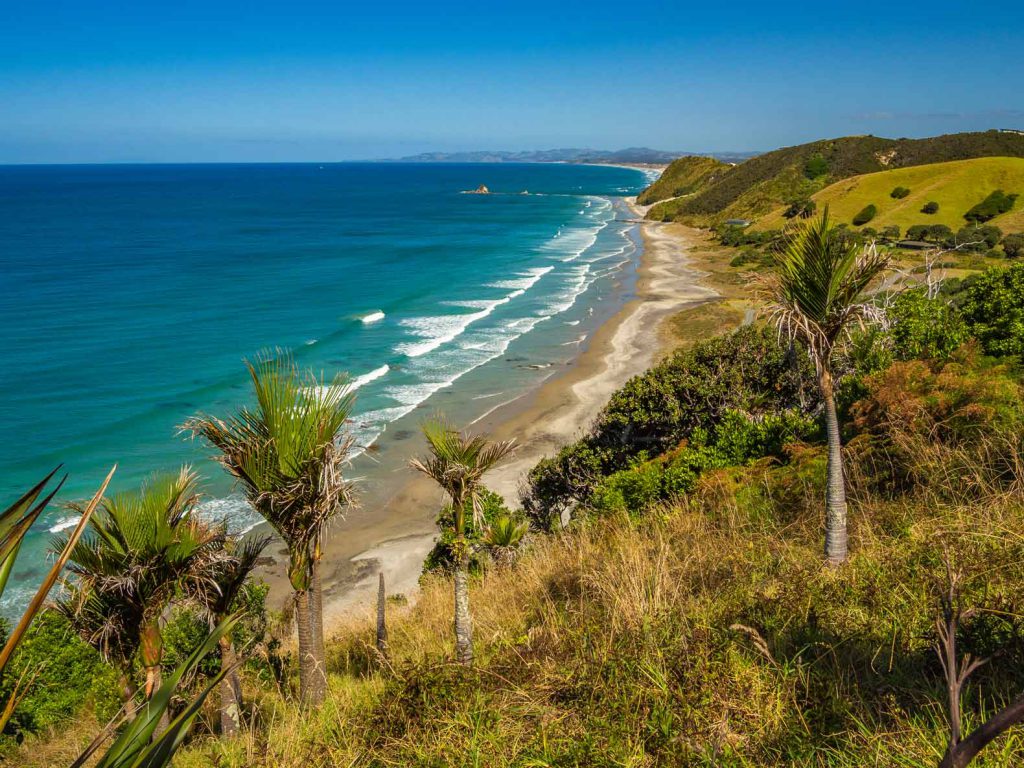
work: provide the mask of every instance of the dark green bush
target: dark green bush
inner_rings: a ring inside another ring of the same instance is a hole
[[[898,225],[890,225],[883,228],[879,234],[883,239],[892,241],[899,240],[901,236],[901,231]]]
[[[453,531],[452,506],[447,504],[438,515],[438,524],[441,534],[432,549],[428,554],[423,566],[423,573],[438,572],[450,572],[454,569],[455,563],[452,547],[455,537]],[[480,510],[483,521],[483,528],[501,516],[515,517],[505,504],[501,496],[486,489],[482,494]],[[473,515],[471,507],[467,504],[466,515],[466,537],[472,543],[480,543],[485,531],[476,527],[473,523]],[[470,558],[470,572],[478,571],[483,562],[479,551],[472,550]]]
[[[971,208],[964,216],[967,221],[981,224],[1012,209],[1017,198],[1018,194],[1006,194],[1001,190],[996,190],[981,202]]]
[[[755,420],[795,408],[813,409],[817,402],[817,390],[805,355],[781,347],[773,331],[748,327],[732,334],[705,341],[677,354],[629,382],[614,394],[587,436],[560,451],[555,457],[543,460],[530,472],[522,503],[535,528],[550,529],[561,513],[579,503],[585,503],[601,478],[631,467],[679,446],[685,440],[693,441],[695,432],[703,430],[705,444],[714,444],[727,411],[742,410]]]
[[[902,199],[906,197],[910,194],[911,190],[908,188],[900,186],[896,186],[889,195],[895,199]]]
[[[724,225],[716,230],[720,243],[726,246],[735,247],[754,245],[764,245],[773,243],[780,235],[779,230],[752,231],[748,228]]]
[[[860,226],[869,222],[877,215],[877,209],[874,204],[870,204],[863,209],[853,218],[852,222],[854,226]]]
[[[1005,256],[1009,258],[1016,258],[1024,256],[1024,234],[1010,234],[1003,238],[1002,245]]]
[[[934,201],[929,201],[922,207],[921,212],[929,215],[937,213],[939,210],[939,204]]]
[[[820,154],[816,154],[809,158],[804,165],[804,173],[807,178],[813,180],[823,176],[827,174],[829,170],[829,165],[827,160]]]
[[[957,232],[955,237],[950,239],[949,246],[966,246],[968,250],[983,251],[992,249],[999,243],[1002,237],[1002,231],[994,225],[987,225],[983,226],[967,226],[962,228]]]
[[[790,203],[783,216],[788,219],[797,218],[808,218],[813,215],[817,208],[816,202],[807,198],[796,200]]]

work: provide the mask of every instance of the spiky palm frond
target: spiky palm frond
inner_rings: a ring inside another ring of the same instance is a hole
[[[68,569],[78,580],[67,585],[67,595],[58,601],[59,609],[70,617],[77,632],[110,659],[127,660],[138,646],[139,625],[157,620],[178,589],[195,592],[209,585],[211,571],[222,558],[226,531],[223,525],[211,525],[198,518],[197,476],[185,467],[178,475],[156,475],[136,491],[105,498],[90,522],[89,531],[71,550]],[[67,546],[65,537],[54,538],[54,550]],[[134,638],[120,634],[135,634]]]
[[[223,616],[227,615],[251,573],[256,566],[264,550],[271,540],[270,536],[250,536],[243,538],[229,538],[225,545],[225,557],[211,568],[207,585],[199,591],[188,595],[192,602],[199,607],[211,622],[219,621]]]
[[[465,533],[465,509],[468,504],[472,510],[474,526],[481,527],[479,497],[483,475],[514,451],[515,441],[491,441],[482,436],[475,436],[459,432],[441,417],[423,424],[422,429],[428,444],[429,455],[423,458],[414,458],[410,463],[412,467],[434,480],[451,499],[456,533]]]
[[[328,383],[311,374],[301,374],[288,354],[263,355],[254,363],[247,363],[257,399],[256,409],[243,408],[226,420],[201,415],[188,420],[182,429],[204,439],[219,452],[215,459],[240,482],[250,503],[282,537],[293,553],[292,571],[306,565],[293,560],[308,556],[311,549],[318,545],[326,525],[352,501],[351,485],[343,479],[342,468],[351,448],[351,439],[344,430],[355,401],[343,376]]]
[[[512,549],[518,547],[522,542],[528,530],[528,525],[524,522],[518,520],[506,514],[498,517],[489,525],[484,536],[484,543],[488,546],[493,548]]]
[[[819,371],[827,365],[837,340],[851,325],[873,314],[871,305],[863,301],[864,293],[870,284],[888,265],[888,257],[872,246],[863,248],[848,241],[838,228],[831,226],[827,207],[820,217],[803,225],[787,238],[777,257],[776,271],[760,279],[759,292],[766,305],[765,312],[782,333],[805,342]]]

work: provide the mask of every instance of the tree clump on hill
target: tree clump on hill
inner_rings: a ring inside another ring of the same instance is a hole
[[[852,221],[853,225],[860,226],[865,224],[872,220],[877,215],[877,207],[873,204],[869,204],[858,213],[854,217]]]
[[[827,174],[829,170],[829,165],[827,160],[820,154],[816,154],[809,158],[804,165],[804,173],[807,178],[813,180],[817,179]]]
[[[901,186],[896,186],[889,195],[894,199],[902,199],[906,197],[910,194],[911,190],[908,188]]]
[[[1017,194],[1007,194],[1000,190],[995,190],[982,201],[967,211],[963,216],[967,221],[975,223],[984,223],[1012,209],[1018,196]]]
[[[1004,252],[1007,258],[1016,258],[1024,256],[1024,234],[1010,234],[1003,238],[1002,245]]]
[[[815,201],[807,198],[801,198],[793,201],[782,215],[787,219],[798,218],[809,218],[817,210],[817,205]]]
[[[938,212],[940,207],[938,203],[934,201],[929,201],[922,207],[921,212],[928,215],[934,214]]]

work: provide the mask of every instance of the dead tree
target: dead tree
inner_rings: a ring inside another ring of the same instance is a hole
[[[1014,725],[1024,720],[1024,694],[995,714],[969,734],[966,738],[962,738],[962,720],[960,704],[963,689],[970,675],[989,660],[972,658],[970,653],[958,660],[956,645],[956,634],[962,620],[970,618],[977,612],[972,609],[963,610],[960,606],[959,594],[960,574],[954,573],[947,563],[948,581],[948,590],[942,601],[942,613],[936,620],[938,639],[936,651],[943,669],[947,688],[950,737],[946,752],[939,764],[939,768],[966,768],[986,745]]]

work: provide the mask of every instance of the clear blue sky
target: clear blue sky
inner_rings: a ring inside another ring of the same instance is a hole
[[[515,2],[281,2],[197,0],[150,2],[4,0],[0,36],[0,163],[44,162],[341,160],[389,157],[431,150],[646,146],[672,150],[712,151],[768,149],[828,136],[869,133],[896,137],[1024,125],[1024,3],[861,2],[851,3],[640,3],[564,0]]]

